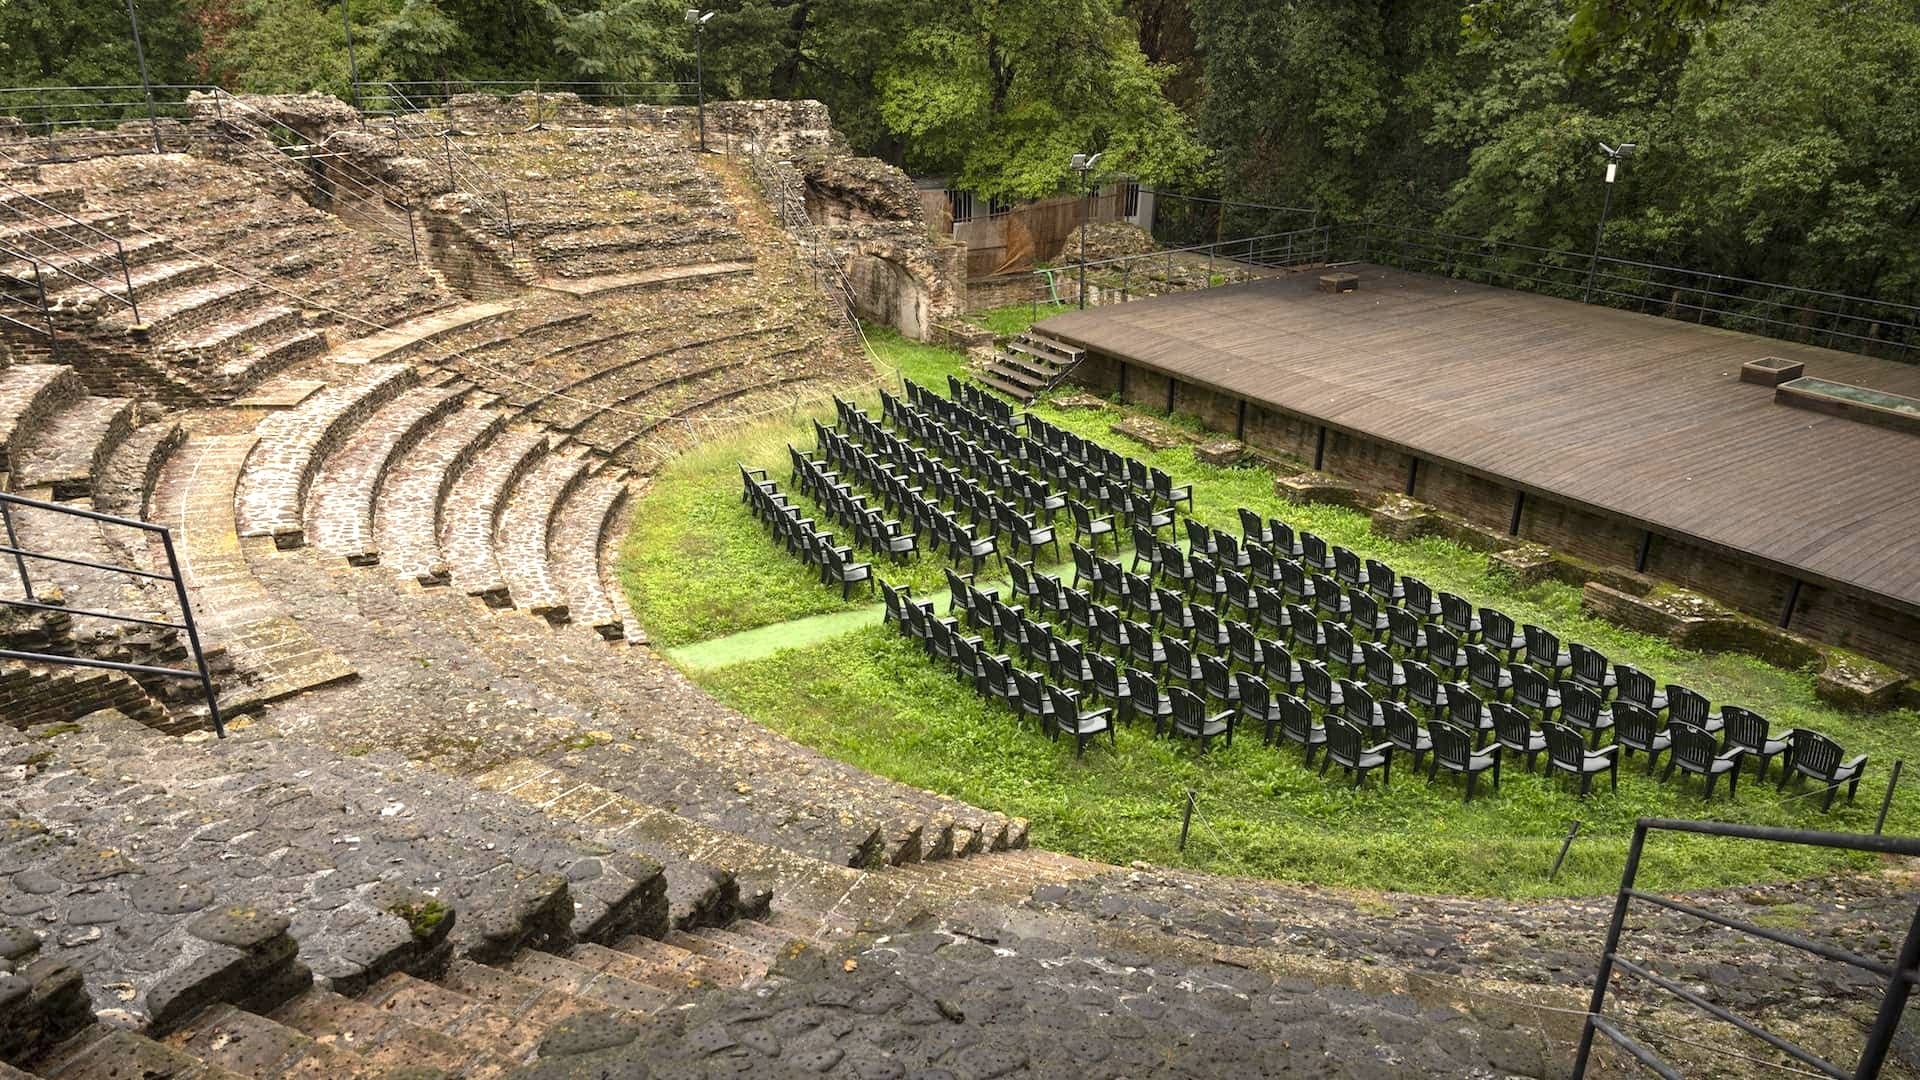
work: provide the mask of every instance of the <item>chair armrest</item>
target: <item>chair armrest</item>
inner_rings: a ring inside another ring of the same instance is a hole
[[[767,470],[763,468],[749,468],[742,466],[743,470],[747,475],[764,479],[768,476]]]
[[[1362,753],[1365,754],[1382,753],[1390,756],[1395,746],[1392,742],[1385,742],[1369,747],[1363,748]]]
[[[1857,770],[1863,767],[1867,760],[1868,755],[1863,753],[1858,755],[1841,765],[1839,771],[1844,772]]]
[[[1092,710],[1081,710],[1078,717],[1082,720],[1093,720],[1102,719],[1108,717],[1112,711],[1110,707],[1104,707]]]

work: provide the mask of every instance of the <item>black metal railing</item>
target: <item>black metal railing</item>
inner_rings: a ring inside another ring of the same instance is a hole
[[[0,243],[0,298],[0,321],[35,334],[43,334],[52,342],[56,341],[55,327],[41,263],[30,254]]]
[[[1872,1078],[1880,1073],[1914,984],[1920,981],[1920,906],[1895,960],[1889,962],[1724,915],[1637,888],[1636,879],[1648,832],[1661,831],[1805,845],[1897,856],[1920,856],[1920,838],[1828,832],[1701,821],[1642,818],[1636,823],[1572,1073],[1574,1080],[1584,1080],[1590,1063],[1595,1036],[1600,1035],[1661,1077],[1676,1080],[1682,1075],[1663,1060],[1657,1051],[1627,1034],[1603,1013],[1609,984],[1616,971],[1644,981],[1753,1036],[1815,1073],[1832,1078]],[[1858,1062],[1850,1071],[1730,1010],[1699,992],[1658,974],[1649,967],[1618,955],[1628,910],[1635,900],[1857,968],[1886,980],[1881,1002]]]
[[[93,657],[0,648],[0,658],[52,665],[89,667],[161,678],[198,681],[205,696],[209,720],[216,733],[224,738],[224,723],[169,528],[160,525],[0,492],[0,555],[10,558],[17,575],[22,597],[0,597],[0,607],[181,632],[186,636],[192,667],[172,667],[124,662]],[[22,545],[15,521],[19,508],[80,518],[105,526],[132,529],[160,540],[167,571],[161,572],[33,550]],[[42,602],[30,568],[37,561],[120,575],[137,580],[170,583],[180,613],[178,621]]]
[[[1393,266],[1804,343],[1912,361],[1920,358],[1920,306],[1628,259],[1379,223],[1341,225],[1333,245],[1339,259]]]

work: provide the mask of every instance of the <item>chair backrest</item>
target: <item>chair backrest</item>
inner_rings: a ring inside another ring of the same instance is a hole
[[[1214,550],[1213,536],[1208,526],[1194,518],[1183,518],[1183,526],[1189,540],[1190,550],[1195,553],[1206,553]]]
[[[1251,627],[1242,622],[1229,620],[1227,626],[1231,650],[1234,658],[1248,664],[1258,663],[1263,651]]]
[[[1311,576],[1314,601],[1324,610],[1331,612],[1337,611],[1344,596],[1344,592],[1335,579],[1325,573],[1318,573]]]
[[[1390,640],[1397,646],[1409,650],[1419,648],[1425,644],[1422,639],[1423,631],[1421,621],[1408,610],[1398,607],[1390,607],[1387,611]]]
[[[1317,649],[1320,643],[1320,624],[1316,616],[1305,607],[1297,604],[1289,604],[1286,609],[1289,619],[1290,631],[1295,641],[1304,649],[1311,652]]]
[[[1454,631],[1444,626],[1428,626],[1426,630],[1427,644],[1427,654],[1431,661],[1451,670],[1458,667],[1462,658],[1460,640]]]
[[[1095,605],[1092,610],[1094,624],[1097,632],[1104,640],[1117,641],[1123,637],[1122,622],[1117,612],[1111,607],[1104,605]]]
[[[1034,596],[1040,608],[1047,612],[1057,612],[1064,604],[1062,597],[1063,587],[1059,579],[1050,574],[1037,574],[1033,579]]]
[[[1091,580],[1097,576],[1093,560],[1093,553],[1088,549],[1076,543],[1068,545],[1076,572],[1080,577]]]
[[[1728,705],[1721,708],[1721,714],[1725,722],[1725,739],[1729,746],[1745,748],[1758,753],[1764,749],[1769,733],[1769,722],[1763,717],[1743,707]]]
[[[1342,679],[1338,681],[1341,688],[1343,701],[1342,708],[1344,715],[1355,724],[1363,728],[1370,729],[1374,723],[1374,709],[1375,703],[1372,695],[1363,684],[1349,679]]]
[[[1260,515],[1254,511],[1245,507],[1240,507],[1237,512],[1243,531],[1243,538],[1249,545],[1257,543],[1269,543],[1271,534]]]
[[[1627,702],[1615,702],[1612,707],[1615,724],[1615,741],[1632,749],[1649,750],[1662,726],[1658,717],[1646,708]]]
[[[1669,715],[1671,719],[1701,726],[1705,725],[1711,708],[1709,700],[1697,692],[1678,684],[1668,684],[1666,691],[1668,699]]]
[[[1169,497],[1173,492],[1173,484],[1171,476],[1158,468],[1153,468],[1149,470],[1154,492],[1164,499]]]
[[[1069,500],[1068,505],[1071,516],[1078,528],[1091,531],[1092,514],[1088,506],[1077,500]]]
[[[1560,696],[1563,720],[1570,725],[1590,729],[1600,726],[1606,708],[1599,694],[1593,690],[1570,680],[1562,680],[1555,684]]]
[[[1526,642],[1526,656],[1529,663],[1553,669],[1557,666],[1561,650],[1561,643],[1557,636],[1545,628],[1531,624],[1525,624],[1522,629]]]
[[[1408,610],[1418,613],[1419,617],[1424,620],[1433,609],[1433,594],[1431,588],[1421,579],[1408,575],[1404,575],[1399,578],[1402,591],[1404,604]]]
[[[1218,614],[1214,609],[1202,603],[1196,603],[1189,605],[1198,642],[1210,647],[1218,642],[1221,626]]]
[[[1411,661],[1401,662],[1401,670],[1405,680],[1407,695],[1411,701],[1430,707],[1437,703],[1440,683],[1438,677],[1431,668],[1424,664]]]
[[[1149,627],[1142,622],[1131,621],[1127,623],[1130,650],[1136,665],[1136,672],[1141,670],[1154,663],[1154,652],[1156,641]]]
[[[1347,720],[1338,716],[1329,715],[1325,720],[1326,738],[1328,751],[1337,762],[1356,762],[1362,751],[1362,736],[1360,730]]]
[[[1712,735],[1697,725],[1679,720],[1670,720],[1667,729],[1672,739],[1672,758],[1683,767],[1696,771],[1706,771],[1718,751],[1716,741]]]
[[[1548,722],[1542,724],[1542,731],[1545,736],[1549,758],[1554,766],[1577,773],[1582,771],[1587,752],[1583,737],[1575,730],[1559,723]]]
[[[1022,596],[1031,596],[1034,592],[1034,586],[1030,564],[1008,559],[1005,564],[1009,574],[1013,593]]]
[[[1442,620],[1445,627],[1464,640],[1471,635],[1475,614],[1471,602],[1460,596],[1444,591],[1439,594],[1442,610]]]
[[[1154,588],[1150,579],[1143,575],[1128,573],[1123,576],[1126,599],[1134,606],[1144,611],[1151,608],[1154,598]]]
[[[1346,663],[1352,656],[1354,647],[1352,635],[1345,624],[1334,621],[1326,621],[1321,626],[1325,641],[1326,655],[1335,662]]]
[[[1054,641],[1054,648],[1059,659],[1059,667],[1066,678],[1078,681],[1084,668],[1085,659],[1080,645],[1071,639],[1061,636]]]
[[[1311,594],[1311,588],[1302,565],[1297,561],[1290,559],[1282,559],[1278,565],[1282,586],[1290,595],[1304,597]]]
[[[1203,654],[1199,659],[1204,685],[1208,694],[1223,701],[1228,700],[1233,690],[1233,683],[1229,673],[1228,665],[1217,657]]]
[[[1292,686],[1293,656],[1283,643],[1277,639],[1260,639],[1264,671],[1267,678],[1282,686]]]
[[[1617,683],[1618,699],[1651,710],[1656,692],[1656,685],[1652,677],[1636,668],[1625,664],[1614,664],[1613,668]]]
[[[1578,642],[1570,642],[1567,647],[1572,663],[1572,678],[1585,686],[1598,690],[1605,686],[1609,667],[1608,658],[1597,650]]]
[[[1440,765],[1453,771],[1465,771],[1470,764],[1474,748],[1474,737],[1466,731],[1446,721],[1436,721],[1428,725],[1427,730],[1432,742],[1432,751],[1434,758]]]
[[[1393,594],[1396,575],[1392,568],[1379,560],[1367,559],[1365,565],[1369,589],[1378,596],[1390,598]]]
[[[1490,688],[1498,686],[1503,666],[1498,658],[1489,650],[1482,646],[1476,644],[1463,646],[1468,660],[1468,671],[1475,684]]]
[[[1168,671],[1180,674],[1183,677],[1192,670],[1192,652],[1187,642],[1179,637],[1169,635],[1162,637],[1161,643],[1167,659]]]
[[[1321,701],[1330,701],[1332,697],[1333,680],[1325,666],[1317,661],[1301,661],[1303,687],[1310,698]]]
[[[1506,703],[1494,702],[1487,706],[1492,715],[1495,737],[1502,745],[1525,753],[1531,740],[1532,726],[1529,717],[1518,709]]]
[[[1235,675],[1242,711],[1246,716],[1263,718],[1269,702],[1269,692],[1266,682],[1260,677],[1248,672],[1240,672]]]
[[[1282,730],[1289,739],[1305,744],[1309,740],[1313,722],[1312,711],[1307,702],[1293,694],[1280,694],[1272,699],[1278,711]]]
[[[1213,530],[1214,551],[1222,566],[1226,568],[1231,568],[1238,565],[1240,544],[1238,540],[1233,534],[1217,528]]]
[[[1065,589],[1063,594],[1066,601],[1070,620],[1075,625],[1089,628],[1093,626],[1093,605],[1085,592],[1077,589]]]
[[[1177,577],[1186,576],[1186,559],[1180,548],[1169,541],[1158,541],[1158,548],[1162,572]]]
[[[1328,549],[1325,540],[1310,532],[1301,531],[1297,537],[1307,564],[1316,568],[1324,568],[1328,561]]]
[[[1153,532],[1144,525],[1135,522],[1131,527],[1133,546],[1140,557],[1145,558],[1151,563],[1158,560],[1157,542]]]
[[[1175,686],[1166,691],[1172,707],[1172,717],[1174,729],[1180,732],[1197,735],[1203,731],[1206,713],[1204,701],[1186,688]]]
[[[974,674],[980,672],[980,654],[971,641],[963,635],[954,634],[951,641],[956,668],[965,673]]]
[[[1513,640],[1515,635],[1515,624],[1511,617],[1495,608],[1483,607],[1479,611],[1484,640],[1497,643],[1503,647]]]
[[[1353,624],[1367,629],[1371,633],[1379,624],[1379,611],[1377,601],[1371,593],[1362,591],[1355,591],[1349,594],[1350,612]]]
[[[1335,573],[1342,580],[1352,584],[1359,584],[1364,576],[1362,561],[1356,553],[1342,546],[1336,545],[1331,549],[1335,562]]]
[[[1270,548],[1258,542],[1249,542],[1245,546],[1250,566],[1255,575],[1263,581],[1272,581],[1277,571],[1274,554]]]
[[[1096,653],[1090,653],[1085,657],[1092,670],[1092,681],[1095,692],[1109,699],[1116,699],[1120,696],[1119,689],[1119,669],[1114,661],[1103,655]]]
[[[887,616],[896,620],[904,620],[904,611],[902,607],[902,599],[903,591],[896,588],[883,579],[879,579],[878,586],[882,593],[884,606]]]
[[[1451,683],[1446,686],[1448,715],[1451,721],[1470,731],[1478,731],[1485,706],[1479,697],[1467,686],[1461,683]]]
[[[1251,590],[1260,618],[1275,629],[1276,633],[1287,625],[1286,602],[1278,590],[1265,586],[1253,586]]]
[[[1065,688],[1049,685],[1047,689],[1048,698],[1052,706],[1055,724],[1070,730],[1078,726],[1078,693]]]
[[[1396,671],[1396,663],[1385,647],[1373,642],[1364,642],[1359,646],[1365,659],[1365,668],[1368,679],[1382,686],[1392,687]]]
[[[1167,588],[1157,588],[1155,592],[1163,622],[1184,628],[1188,622],[1189,608],[1184,599],[1179,593]]]
[[[1514,700],[1521,705],[1538,710],[1547,709],[1548,695],[1551,688],[1548,679],[1534,668],[1521,663],[1514,663],[1508,666],[1512,678]]]
[[[1817,732],[1806,729],[1797,729],[1793,734],[1793,746],[1792,761],[1794,767],[1817,779],[1829,779],[1837,775],[1841,765],[1843,750],[1837,742]]]
[[[1216,589],[1218,573],[1216,565],[1209,557],[1199,554],[1189,554],[1188,562],[1195,584],[1200,589],[1211,593]]]
[[[1421,731],[1419,723],[1413,713],[1399,702],[1380,702],[1385,730],[1389,741],[1402,749],[1412,752],[1418,749]]]
[[[1270,518],[1268,524],[1271,542],[1279,554],[1289,557],[1296,546],[1300,546],[1300,542],[1295,532],[1289,524],[1277,518]]]
[[[1150,710],[1156,708],[1161,692],[1157,678],[1143,667],[1128,668],[1127,677],[1132,700],[1136,707],[1142,702],[1146,702],[1146,707]]]

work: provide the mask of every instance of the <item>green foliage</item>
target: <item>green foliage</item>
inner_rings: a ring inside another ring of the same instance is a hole
[[[1070,305],[1052,302],[1038,304],[1030,303],[1014,304],[968,313],[967,320],[987,328],[1000,335],[1011,335],[1024,332],[1035,322],[1071,309]]]
[[[125,0],[6,0],[0,4],[0,78],[6,86],[68,86],[139,85],[139,72]],[[189,59],[200,37],[187,3],[177,0],[141,0],[137,6],[150,77],[155,84],[192,83],[195,74]]]
[[[684,19],[686,5],[673,0],[607,0],[581,11],[569,11],[551,0],[545,6],[556,29],[554,46],[580,77],[623,82],[658,81],[671,78],[690,56]]]

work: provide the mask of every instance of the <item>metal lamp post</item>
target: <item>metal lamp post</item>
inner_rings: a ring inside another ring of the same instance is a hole
[[[351,102],[357,114],[360,114],[360,124],[364,129],[365,121],[358,89],[357,61],[353,33],[350,20],[350,4],[346,0],[342,0],[341,12],[349,65],[350,81],[349,85]]]
[[[700,151],[706,152],[707,148],[704,119],[703,33],[705,24],[714,17],[715,12],[710,10],[704,12],[696,8],[687,8],[686,13],[686,21],[695,29],[696,41],[696,77],[697,111]]]
[[[1598,145],[1607,158],[1604,180],[1605,190],[1602,210],[1596,230],[1596,235],[1584,294],[1582,302],[1590,302],[1597,272],[1597,264],[1601,248],[1603,232],[1610,207],[1611,193],[1621,161],[1636,150],[1638,144],[1627,141],[1615,147],[1602,142]]]
[[[1079,174],[1083,198],[1083,212],[1080,230],[1079,255],[1079,309],[1084,310],[1087,305],[1086,276],[1086,253],[1085,249],[1086,229],[1091,219],[1091,196],[1090,177],[1103,154],[1096,153],[1090,156],[1085,154],[1074,154],[1070,160],[1070,168]]]

